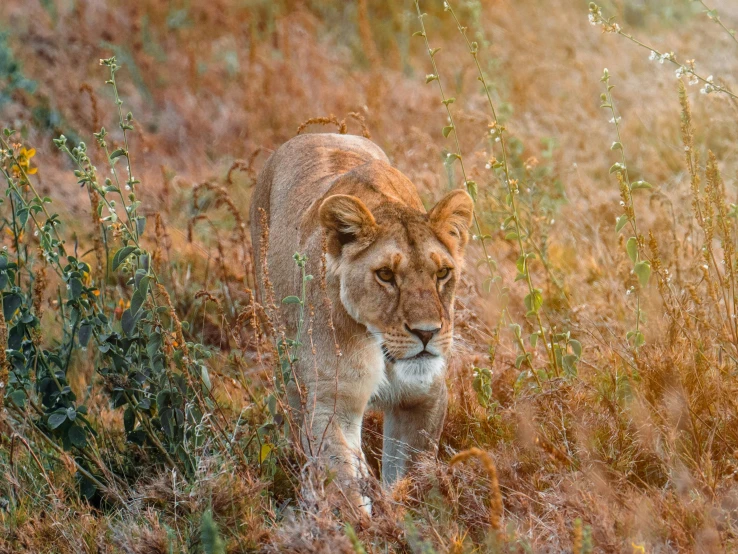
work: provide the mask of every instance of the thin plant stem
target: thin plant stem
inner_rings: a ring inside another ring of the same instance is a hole
[[[708,7],[704,0],[699,0],[701,4],[705,9],[709,18],[718,24],[731,38],[738,45],[738,39],[734,30],[728,29],[722,21],[719,15],[716,10]]]
[[[476,205],[476,185],[467,178],[462,152],[453,116],[449,106],[456,100],[446,97],[435,60],[435,54],[438,50],[433,50],[430,46],[423,19],[424,15],[420,12],[419,0],[415,0],[415,5],[421,28],[420,34],[423,38],[430,58],[434,73],[430,76],[436,81],[445,110],[453,133],[457,151],[450,155],[459,161],[465,187]],[[482,231],[475,208],[473,212],[473,222],[483,250],[484,260],[488,268],[491,280],[495,283],[498,293],[502,296],[502,291],[497,281],[492,260],[488,252],[485,240],[486,235]],[[514,333],[525,360],[532,372],[538,385],[542,386],[539,377],[532,364],[531,358],[518,334]],[[503,311],[511,325],[512,320],[506,307]]]
[[[510,175],[504,126],[500,125],[487,82],[478,58],[478,47],[470,41],[465,30],[449,2],[444,2],[445,10],[449,12],[453,18],[461,35],[464,39],[468,50],[474,60],[478,75],[478,79],[483,86],[492,117],[493,125],[492,129],[497,133],[500,142],[504,180],[509,194],[511,214],[515,227],[518,246],[526,282],[531,300],[531,306],[545,350],[554,373],[558,377],[559,371],[552,345],[549,346],[539,309],[535,304],[537,291],[534,287],[528,264],[529,255],[523,242],[524,232],[522,228],[516,198],[519,190]],[[458,143],[458,137],[454,129],[454,135]]]

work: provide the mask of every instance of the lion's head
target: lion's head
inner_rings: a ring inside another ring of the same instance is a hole
[[[473,202],[465,191],[457,190],[447,195],[427,214],[400,204],[388,202],[370,211],[358,197],[345,195],[333,195],[324,200],[320,208],[320,219],[328,238],[329,269],[340,279],[340,299],[348,314],[374,334],[380,344],[386,360],[407,371],[419,372],[431,367],[442,367],[452,345],[454,296],[463,262],[463,253],[473,215]]]

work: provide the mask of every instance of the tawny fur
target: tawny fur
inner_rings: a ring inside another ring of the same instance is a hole
[[[338,474],[338,483],[356,492],[353,482],[366,471],[361,445],[361,421],[369,403],[385,412],[382,478],[389,485],[403,475],[415,454],[436,449],[446,411],[445,361],[452,345],[454,296],[472,217],[472,201],[464,191],[452,191],[427,214],[414,185],[391,164],[380,148],[367,139],[349,135],[315,134],[294,137],[272,155],[260,176],[254,192],[251,217],[256,269],[261,267],[259,208],[267,212],[270,238],[266,261],[277,298],[300,294],[301,280],[293,256],[297,252],[308,255],[308,274],[320,275],[322,236],[327,235],[327,291],[333,314],[328,313],[318,284],[308,286],[306,302],[316,310],[312,333],[315,356],[303,346],[296,372],[303,394],[294,386],[290,387],[290,404],[296,411],[302,446],[308,455],[327,462]],[[298,310],[289,306],[283,308],[288,336],[294,336]],[[335,339],[343,354],[336,355]]]

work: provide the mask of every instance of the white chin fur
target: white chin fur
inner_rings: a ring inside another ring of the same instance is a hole
[[[376,406],[382,406],[386,407],[398,405],[415,397],[427,395],[433,382],[444,373],[446,362],[441,356],[436,357],[406,360],[398,360],[393,364],[386,364],[386,378],[381,381],[375,391],[372,402]]]
[[[427,392],[433,382],[438,376],[442,375],[445,368],[445,360],[439,356],[418,358],[406,360],[397,360],[394,365],[394,380],[396,384],[404,388],[416,389],[420,392]]]

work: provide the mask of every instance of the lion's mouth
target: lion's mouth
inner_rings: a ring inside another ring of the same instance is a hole
[[[426,350],[424,350],[413,356],[406,358],[403,359],[405,360],[419,360],[438,357],[437,356],[437,355],[430,352]]]
[[[437,355],[432,353],[425,349],[418,353],[412,356],[401,358],[397,358],[391,354],[386,346],[382,344],[382,351],[385,358],[388,362],[393,363],[400,361],[424,360],[438,357]]]

